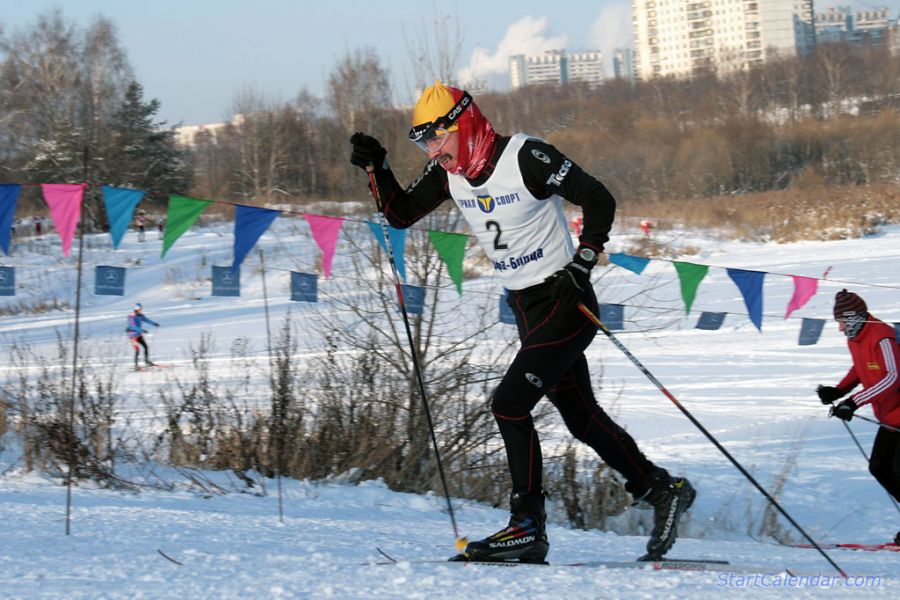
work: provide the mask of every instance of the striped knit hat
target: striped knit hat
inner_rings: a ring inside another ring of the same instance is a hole
[[[867,305],[860,296],[845,289],[836,293],[834,307],[833,311],[835,319],[841,319],[847,316],[854,315],[866,316],[867,312]]]

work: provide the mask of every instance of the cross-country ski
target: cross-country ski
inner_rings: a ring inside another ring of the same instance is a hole
[[[445,562],[463,566],[504,567],[543,567],[597,569],[637,569],[657,571],[707,571],[733,573],[785,573],[791,575],[797,575],[791,569],[781,566],[761,566],[733,565],[728,560],[698,558],[694,559],[678,558],[670,558],[652,561],[628,560],[589,560],[577,562],[552,563],[546,562],[539,563],[515,561],[494,561],[468,560],[463,557],[457,556],[442,560],[438,559],[405,559],[397,558],[379,549],[376,549],[383,559],[372,563],[378,565],[397,565],[405,563],[416,564],[437,564]]]

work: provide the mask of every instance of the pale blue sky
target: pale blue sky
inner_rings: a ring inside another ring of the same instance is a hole
[[[292,99],[302,88],[322,97],[327,79],[339,59],[356,48],[374,47],[393,76],[397,101],[408,100],[413,85],[406,39],[416,39],[420,32],[431,34],[435,3],[427,0],[336,0],[319,2],[282,0],[79,0],[0,0],[0,23],[7,33],[33,25],[36,16],[56,7],[82,27],[98,14],[111,19],[148,98],[158,98],[163,105],[159,116],[173,123],[195,124],[217,122],[229,116],[236,94],[249,87],[277,100]],[[630,44],[630,0],[570,0],[564,3],[533,0],[444,0],[438,13],[458,17],[464,45],[458,67],[492,81],[505,81],[506,54],[563,47],[573,51],[600,48],[609,58],[612,48]],[[864,2],[817,1],[817,8],[845,3],[864,7]],[[867,3],[890,6],[896,15],[900,0]]]

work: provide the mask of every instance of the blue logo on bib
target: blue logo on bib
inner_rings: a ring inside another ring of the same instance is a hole
[[[478,205],[482,212],[487,213],[491,213],[495,207],[495,202],[492,196],[488,195],[481,195],[477,197]]]

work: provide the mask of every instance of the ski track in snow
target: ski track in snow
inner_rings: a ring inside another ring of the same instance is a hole
[[[262,496],[236,493],[211,497],[188,491],[111,492],[84,485],[73,489],[72,536],[64,536],[65,488],[41,475],[20,473],[14,466],[17,448],[0,445],[0,503],[0,598],[469,598],[484,597],[653,598],[713,597],[738,587],[743,597],[770,597],[777,592],[810,599],[827,595],[897,597],[899,554],[888,552],[828,551],[848,573],[881,577],[860,588],[827,588],[807,580],[784,591],[776,575],[781,567],[833,577],[836,573],[815,550],[785,548],[749,538],[747,517],[758,523],[766,504],[763,498],[677,409],[601,334],[588,351],[600,402],[634,435],[644,452],[674,473],[688,475],[699,492],[670,557],[728,559],[734,564],[768,567],[768,579],[707,573],[549,567],[505,568],[405,562],[383,567],[377,546],[403,561],[442,558],[453,554],[452,531],[441,497],[390,492],[378,481],[358,485],[285,481],[285,523],[278,522],[274,481]],[[718,332],[692,329],[701,310],[746,313],[740,294],[723,269],[711,268],[699,291],[690,316],[685,315],[673,266],[653,260],[641,277],[610,265],[595,283],[601,302],[626,302],[627,330],[616,335],[770,492],[790,459],[795,461],[778,496],[781,503],[817,541],[883,542],[900,528],[900,519],[841,424],[827,418],[813,391],[817,383],[834,384],[850,365],[844,340],[830,320],[816,346],[798,347],[799,317],[830,318],[833,293],[845,286],[860,292],[878,318],[900,322],[900,290],[821,281],[818,294],[789,320],[782,318],[793,289],[791,277],[766,276],[762,334],[742,314],[729,315]],[[154,389],[190,370],[189,350],[205,332],[216,336],[210,367],[218,381],[239,381],[242,367],[232,366],[228,346],[240,334],[250,339],[253,365],[264,378],[266,362],[262,287],[251,255],[244,264],[242,299],[209,297],[209,264],[231,264],[230,232],[224,235],[198,227],[184,235],[161,262],[157,240],[138,245],[131,232],[115,254],[102,236],[88,238],[89,264],[129,266],[125,298],[84,295],[81,331],[93,363],[116,369],[123,396],[152,399],[122,407],[119,415],[152,427]],[[698,234],[656,232],[701,250],[697,256],[678,258],[705,264],[817,277],[831,266],[830,279],[900,286],[900,227],[888,227],[881,234],[857,240],[783,245],[716,241]],[[318,251],[291,223],[279,222],[260,241],[272,272],[267,280],[274,328],[289,311],[295,319],[325,312],[350,328],[339,305],[290,303],[286,270],[311,270]],[[47,237],[13,246],[21,296],[0,300],[8,304],[65,294],[74,287],[74,258],[62,259],[57,239]],[[631,559],[643,553],[646,537],[567,528],[551,510],[550,563]],[[25,341],[38,353],[54,357],[58,337],[72,336],[72,311],[4,317],[0,323],[0,348]],[[124,334],[125,316],[135,300],[163,327],[150,330],[151,357],[172,367],[131,372],[131,348]],[[462,500],[454,501],[461,534],[473,538],[490,534],[506,522],[506,512]],[[495,311],[501,286],[494,277],[465,282],[469,312]],[[568,438],[555,414],[540,429],[548,453]],[[849,424],[868,452],[875,432],[873,425],[857,420]],[[301,354],[317,352],[315,336],[300,330]],[[627,251],[631,237],[615,234],[607,251]],[[333,271],[338,278],[347,260],[339,244]],[[208,474],[227,489],[236,487],[228,473]],[[498,325],[495,340],[511,340],[515,328]],[[633,517],[630,511],[611,522],[614,530]],[[0,371],[7,380],[13,374],[5,357]],[[184,565],[179,567],[157,554],[159,548]],[[184,481],[177,474],[162,469],[167,481]],[[795,542],[802,538],[785,523]]]

